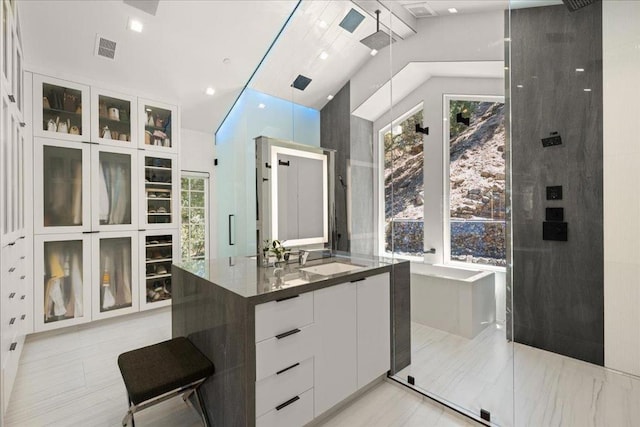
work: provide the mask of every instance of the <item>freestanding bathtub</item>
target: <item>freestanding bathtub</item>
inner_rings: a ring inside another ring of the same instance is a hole
[[[415,322],[468,338],[473,338],[487,326],[495,321],[495,285],[494,272],[488,271],[472,270],[447,266],[416,263],[411,263],[411,320]]]

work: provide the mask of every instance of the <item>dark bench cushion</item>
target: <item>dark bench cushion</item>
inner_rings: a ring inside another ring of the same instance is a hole
[[[147,400],[189,384],[198,380],[212,375],[214,371],[213,365],[186,337],[180,337],[124,353],[118,357],[118,363],[129,397],[134,404],[138,404]]]

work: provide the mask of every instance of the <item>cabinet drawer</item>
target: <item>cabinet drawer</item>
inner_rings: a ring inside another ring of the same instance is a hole
[[[259,342],[295,328],[299,328],[313,323],[313,292],[308,292],[292,298],[260,304],[255,307],[255,334],[256,342]]]
[[[259,381],[273,374],[294,364],[312,357],[314,354],[315,343],[314,324],[305,327],[293,329],[283,334],[256,344],[256,381]]]
[[[299,395],[312,388],[313,388],[313,357],[300,362],[295,363],[273,375],[256,382],[256,415],[260,416],[276,407],[283,402],[285,402],[293,396]]]
[[[294,396],[286,401],[281,403],[277,406],[279,410],[275,408],[256,419],[256,427],[293,427],[302,426],[313,420],[313,388],[301,394]]]

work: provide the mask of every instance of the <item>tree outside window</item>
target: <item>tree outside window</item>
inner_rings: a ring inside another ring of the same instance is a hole
[[[207,231],[207,217],[206,198],[208,183],[208,178],[200,176],[183,176],[181,180],[181,252],[182,260],[204,259],[206,255]]]

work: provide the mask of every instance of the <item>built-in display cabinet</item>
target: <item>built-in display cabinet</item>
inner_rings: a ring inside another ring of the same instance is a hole
[[[34,328],[36,332],[67,326],[85,323],[91,320],[91,244],[92,234],[76,233],[74,234],[36,235],[34,239],[34,275],[36,279],[34,285]]]
[[[137,101],[135,97],[117,93],[101,89],[91,89],[91,140],[101,144],[135,148],[138,146],[137,107]]]
[[[140,221],[141,227],[149,229],[157,229],[177,226],[178,222],[177,212],[178,208],[178,179],[177,156],[173,155],[149,153],[145,152],[140,157],[141,165],[139,169],[144,171],[144,182],[140,178],[141,192]]]
[[[37,237],[34,252],[37,261],[34,312],[36,331],[42,331],[169,305],[171,300],[171,266],[174,255],[178,254],[178,175],[177,134],[173,127],[178,111],[176,106],[143,100],[131,95],[82,84],[33,74],[34,156],[34,231]],[[145,132],[151,132],[150,144],[145,144]]]
[[[31,273],[31,263],[28,249],[31,243],[31,238],[27,233],[27,223],[25,213],[25,170],[26,148],[25,142],[27,130],[25,120],[23,56],[19,22],[16,9],[17,1],[0,0],[0,213],[0,389],[0,425],[8,403],[16,373],[25,335],[32,329],[30,312],[32,290]]]
[[[50,77],[34,74],[33,80],[34,86],[33,115],[33,132],[35,136],[82,142],[90,140],[89,99],[90,90],[88,86]]]
[[[92,243],[92,256],[93,267],[91,296],[92,294],[92,318],[95,320],[138,311],[138,248],[137,243],[138,231],[121,231],[119,232],[103,232],[94,235]]]
[[[142,310],[169,305],[171,301],[172,285],[172,280],[171,265],[176,257],[179,255],[179,241],[177,231],[170,231],[150,231],[142,232],[140,236],[141,249],[140,252],[140,257],[144,262],[145,268],[140,270],[140,310]]]
[[[146,149],[164,152],[178,153],[176,141],[177,129],[174,122],[177,115],[177,107],[159,102],[142,99],[138,99],[138,104],[140,121],[139,126],[140,141],[139,146]]]

